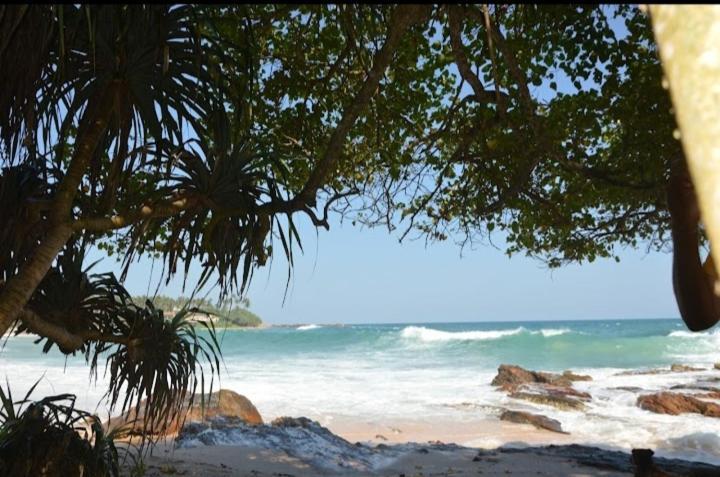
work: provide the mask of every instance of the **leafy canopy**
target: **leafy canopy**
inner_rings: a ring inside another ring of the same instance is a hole
[[[107,352],[111,402],[124,408],[146,397],[152,406],[148,419],[156,423],[178,414],[182,397],[203,383],[202,362],[215,374],[219,363],[214,332],[198,333],[183,311],[170,320],[152,302],[135,303],[115,276],[89,272],[84,252],[94,246],[123,258],[125,273],[141,255],[162,258],[164,278],[187,274],[193,259],[204,267],[194,291],[215,281],[222,296],[245,290],[254,270],[280,251],[292,266],[294,249],[302,244],[294,221],[303,214],[317,227],[327,227],[331,210],[356,220],[438,240],[452,238],[463,243],[500,231],[510,254],[521,251],[546,259],[551,266],[614,255],[615,245],[665,244],[668,226],[664,189],[670,161],[681,154],[647,16],[632,6],[422,6],[414,5],[50,6],[0,6],[0,222],[0,333],[15,327],[38,335],[46,350],[55,345],[66,353],[83,352],[94,371]]]

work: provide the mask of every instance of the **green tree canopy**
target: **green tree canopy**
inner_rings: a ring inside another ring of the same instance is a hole
[[[152,304],[135,304],[115,276],[89,273],[84,251],[93,246],[122,257],[125,272],[141,255],[162,257],[164,278],[187,274],[192,260],[199,260],[204,271],[192,290],[215,281],[223,294],[243,292],[254,270],[280,249],[292,267],[293,250],[301,244],[294,220],[304,214],[318,227],[327,227],[331,210],[366,223],[440,239],[470,240],[501,230],[510,253],[522,251],[548,260],[551,265],[613,255],[616,244],[664,244],[668,225],[664,189],[670,161],[682,152],[673,136],[674,122],[647,16],[631,6],[368,6],[364,5],[258,6],[32,6],[0,6],[0,160],[3,166],[0,189],[0,332],[25,329],[67,353],[83,352],[94,369],[101,353],[110,352],[113,404],[125,389],[131,398],[150,397],[164,419],[183,394],[196,387],[201,356],[216,364],[213,342],[196,333],[180,313],[169,323]]]

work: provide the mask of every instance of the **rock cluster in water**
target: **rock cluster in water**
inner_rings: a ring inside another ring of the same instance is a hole
[[[589,376],[576,374],[570,371],[566,371],[561,374],[533,371],[525,369],[519,366],[502,364],[498,369],[498,373],[491,383],[507,393],[511,398],[524,400],[565,410],[583,410],[586,402],[592,397],[587,393],[573,389],[572,384],[576,381],[587,381],[593,379]]]
[[[702,400],[690,395],[670,392],[662,392],[658,393],[640,396],[637,401],[638,407],[652,412],[664,414],[675,415],[686,413],[695,413],[710,417],[720,417],[720,405]]]

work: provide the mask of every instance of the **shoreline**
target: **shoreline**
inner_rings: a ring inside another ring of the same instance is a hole
[[[159,477],[170,474],[215,477],[301,477],[324,476],[349,477],[377,477],[420,476],[446,477],[462,475],[512,475],[614,477],[635,475],[630,452],[615,449],[574,443],[572,437],[538,430],[526,425],[481,420],[468,425],[479,435],[501,437],[508,441],[503,445],[476,446],[459,444],[451,440],[436,439],[424,440],[427,436],[463,438],[464,434],[460,428],[440,425],[433,427],[412,425],[407,421],[401,433],[389,433],[393,438],[362,440],[380,428],[368,423],[354,426],[347,422],[335,427],[348,446],[363,450],[366,454],[354,454],[350,451],[337,454],[321,455],[327,462],[307,458],[318,450],[290,450],[273,439],[274,445],[266,446],[250,443],[230,445],[224,443],[177,447],[174,438],[163,439],[145,460],[147,477]],[[680,459],[669,459],[655,456],[652,461],[663,471],[678,475],[710,476],[720,474],[720,466]],[[368,466],[368,461],[377,465]]]

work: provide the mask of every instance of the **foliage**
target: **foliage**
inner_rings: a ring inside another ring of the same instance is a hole
[[[73,395],[66,394],[46,397],[39,401],[31,401],[29,398],[37,382],[21,401],[14,402],[9,388],[0,388],[0,475],[9,477],[56,476],[119,477],[119,457],[113,440],[121,435],[122,429],[106,435],[97,417],[75,409]]]
[[[195,309],[199,310],[211,316],[221,318],[217,325],[229,327],[236,326],[258,326],[262,324],[262,320],[248,309],[249,304],[249,300],[240,298],[236,296],[223,300],[218,304],[206,298],[192,298],[181,296],[174,298],[162,295],[151,296],[139,296],[133,297],[133,301],[140,303],[151,301],[155,307],[164,310],[166,314],[170,314],[174,310],[179,310],[185,308],[191,311]]]
[[[155,309],[151,302],[144,308],[130,306],[122,310],[132,317],[127,321],[132,323],[128,331],[129,342],[127,346],[117,345],[108,356],[106,368],[111,377],[108,393],[111,407],[122,401],[121,411],[144,407],[143,423],[144,429],[163,429],[165,425],[175,419],[182,419],[187,408],[193,404],[198,385],[202,391],[206,387],[202,359],[210,366],[211,379],[220,371],[219,357],[220,351],[213,324],[200,324],[209,331],[209,337],[202,336],[188,319],[188,309],[181,310],[170,320],[165,319],[161,310]],[[214,386],[210,381],[210,390]]]
[[[194,259],[204,267],[198,282],[191,285],[193,297],[202,286],[216,282],[222,300],[234,292],[243,294],[256,267],[265,265],[281,249],[292,269],[294,249],[302,249],[296,222],[300,213],[324,229],[333,210],[354,220],[436,240],[452,238],[462,243],[499,234],[509,253],[524,252],[545,259],[551,266],[615,255],[616,245],[663,247],[668,227],[664,188],[671,159],[683,154],[672,133],[675,127],[647,16],[634,6],[560,5],[429,6],[425,5],[29,5],[0,7],[0,218],[5,226],[0,233],[0,335],[14,327],[37,334],[46,351],[55,344],[65,353],[84,352],[93,373],[107,354],[111,402],[124,408],[144,397],[150,401],[149,423],[177,414],[182,395],[204,382],[201,361],[209,362],[212,378],[219,367],[214,333],[196,333],[184,310],[169,321],[153,303],[135,304],[121,283],[139,256],[161,257],[163,278],[187,274]],[[83,262],[89,246],[123,258],[123,275],[89,274]]]
[[[454,239],[463,244],[498,232],[509,253],[524,252],[545,259],[551,266],[615,255],[615,245],[662,247],[667,239],[668,223],[664,189],[670,161],[682,153],[673,133],[675,126],[668,94],[662,87],[661,72],[648,17],[635,6],[545,5],[490,6],[486,16],[482,6],[436,6],[428,21],[410,29],[379,89],[354,126],[343,150],[344,161],[330,183],[339,188],[358,188],[364,192],[362,204],[355,200],[352,218],[366,224],[399,228],[400,236],[424,236],[431,240]],[[256,39],[267,59],[260,85],[261,93],[253,102],[257,128],[290,151],[317,158],[328,134],[359,83],[390,7],[306,6],[286,11]],[[302,42],[312,48],[293,48]]]

